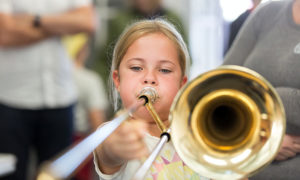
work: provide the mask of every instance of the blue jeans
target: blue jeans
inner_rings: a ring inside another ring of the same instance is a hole
[[[53,157],[55,155],[68,147],[72,143],[73,121],[73,105],[63,108],[34,110],[18,109],[10,107],[0,104],[0,152],[14,154],[17,158],[17,164],[16,171],[9,175],[1,178],[0,179],[11,180],[25,180],[27,175],[26,173],[27,169],[29,150],[30,147],[34,147],[37,153],[38,164]]]

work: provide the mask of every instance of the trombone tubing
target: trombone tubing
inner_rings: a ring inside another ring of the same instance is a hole
[[[135,180],[140,180],[144,179],[145,176],[148,171],[155,160],[156,158],[159,154],[164,146],[170,139],[170,129],[167,130],[161,134],[160,140],[150,155],[140,167],[136,173],[134,175],[132,179]]]
[[[156,112],[153,106],[151,101],[149,101],[149,102],[145,104],[145,106],[151,115],[159,129],[160,129],[161,133],[163,133],[167,131],[167,129],[161,120],[159,116]]]
[[[57,179],[65,179],[69,177],[82,163],[94,150],[97,146],[103,142],[116,128],[139,108],[145,104],[145,98],[140,98],[144,99],[131,106],[128,111],[115,118],[111,121],[107,123],[100,128],[99,128],[91,134],[85,139],[57,159],[52,163],[45,169],[45,173]],[[43,173],[43,169],[42,171],[41,173]],[[40,180],[42,179],[37,179]]]

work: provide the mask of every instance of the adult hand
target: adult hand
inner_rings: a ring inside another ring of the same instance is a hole
[[[290,135],[292,137],[293,141],[294,148],[296,151],[296,153],[300,153],[300,136]]]
[[[286,134],[283,139],[283,141],[278,153],[275,159],[279,161],[288,160],[286,159],[291,158],[295,156],[296,156],[296,154],[300,152],[300,138],[299,136],[295,136],[287,134]]]

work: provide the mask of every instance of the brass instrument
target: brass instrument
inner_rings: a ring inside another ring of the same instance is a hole
[[[143,92],[141,96],[145,99],[145,105],[154,118],[162,132],[161,140],[150,156],[136,173],[133,179],[142,179],[166,142],[171,138],[175,148],[182,160],[193,170],[203,176],[214,179],[239,179],[250,176],[260,170],[271,162],[274,158],[281,144],[285,131],[285,115],[283,106],[279,97],[274,89],[263,77],[249,69],[237,66],[223,66],[219,68],[202,74],[187,84],[180,90],[175,98],[170,111],[169,119],[172,126],[166,129],[151,105],[153,97],[157,95],[151,90]],[[138,104],[129,110],[131,112],[142,104]],[[104,136],[109,136],[106,132]]]
[[[257,73],[249,69],[236,66],[224,66],[214,70],[210,71],[201,75],[184,87],[177,95],[172,106],[170,116],[172,133],[171,133],[172,141],[176,150],[183,161],[193,170],[204,176],[215,179],[240,179],[252,175],[270,163],[274,158],[280,147],[285,131],[285,115],[282,103],[274,88],[261,76]]]

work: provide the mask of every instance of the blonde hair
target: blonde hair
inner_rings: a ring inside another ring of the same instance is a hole
[[[154,33],[161,33],[174,42],[174,43],[177,48],[178,53],[180,62],[179,62],[182,72],[182,76],[188,75],[190,63],[190,59],[188,51],[185,42],[180,34],[172,24],[167,21],[163,19],[154,19],[152,20],[142,20],[134,23],[125,29],[119,38],[116,44],[113,52],[111,69],[110,74],[109,80],[111,91],[111,97],[114,104],[114,110],[118,110],[120,103],[120,98],[112,79],[112,73],[116,70],[118,70],[121,62],[128,49],[132,44],[136,40],[146,35]]]

